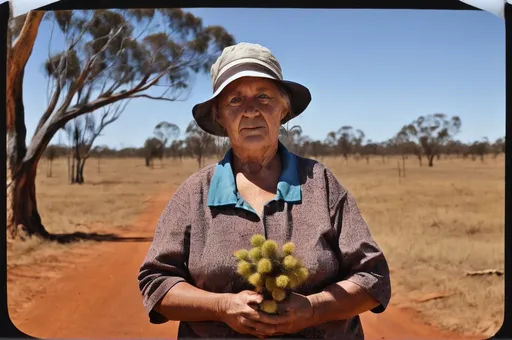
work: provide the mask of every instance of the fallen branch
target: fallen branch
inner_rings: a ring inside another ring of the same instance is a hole
[[[498,276],[500,276],[504,274],[504,272],[503,270],[493,269],[486,269],[488,270],[473,271],[465,272],[465,275],[468,276],[488,275],[492,275],[494,274]]]
[[[416,299],[417,302],[425,302],[444,298],[449,297],[454,294],[450,293],[430,293]]]

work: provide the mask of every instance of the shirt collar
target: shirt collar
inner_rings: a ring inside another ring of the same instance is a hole
[[[240,201],[238,192],[236,185],[231,162],[232,162],[233,152],[231,148],[227,152],[224,157],[216,166],[211,182],[208,194],[208,206],[240,205]],[[282,171],[278,180],[277,193],[274,200],[283,200],[289,203],[300,202],[302,198],[300,181],[298,171],[298,166],[297,157],[288,151],[286,147],[280,142],[278,144],[278,151],[281,158]]]

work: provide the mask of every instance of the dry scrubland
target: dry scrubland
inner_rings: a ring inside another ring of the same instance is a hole
[[[497,159],[488,158],[484,164],[479,161],[445,160],[438,161],[434,168],[420,167],[415,159],[408,159],[406,177],[398,181],[395,158],[391,158],[384,165],[379,157],[369,163],[351,160],[347,163],[341,158],[320,159],[333,170],[343,185],[353,192],[374,236],[385,251],[392,270],[393,304],[416,309],[426,321],[443,328],[492,336],[502,324],[504,307],[504,281],[502,276],[465,276],[464,271],[504,268],[504,156]],[[100,174],[95,160],[90,160],[85,172],[86,185],[67,185],[66,160],[60,159],[53,162],[53,177],[46,178],[47,164],[41,160],[37,182],[38,205],[45,225],[50,232],[108,232],[122,235],[123,230],[128,230],[135,217],[143,211],[152,195],[176,187],[198,167],[194,160],[186,160],[182,163],[166,160],[162,169],[157,161],[153,170],[144,167],[142,159],[102,160]],[[101,243],[85,242],[66,245],[44,244],[37,241],[8,245],[8,269],[9,311],[15,311],[17,305],[29,302],[31,294],[45,292],[37,286],[49,277],[87,260],[86,251],[92,247],[101,247]],[[446,296],[431,300],[435,295]],[[206,164],[216,161],[210,158]]]

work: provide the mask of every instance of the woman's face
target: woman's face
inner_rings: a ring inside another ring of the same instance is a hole
[[[273,144],[277,142],[282,118],[284,118],[288,111],[285,98],[276,84],[270,79],[250,77],[243,77],[231,83],[222,91],[218,98],[217,105],[218,110],[217,119],[221,125],[225,128],[231,143],[234,147],[243,145],[244,148],[259,148]]]

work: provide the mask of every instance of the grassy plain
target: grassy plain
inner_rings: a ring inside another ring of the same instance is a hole
[[[504,270],[504,155],[495,159],[488,157],[485,162],[454,159],[440,159],[433,168],[421,167],[413,157],[406,161],[406,177],[399,180],[397,173],[397,158],[390,158],[384,164],[379,156],[367,162],[328,157],[319,160],[331,168],[343,185],[354,194],[364,217],[371,229],[373,235],[386,254],[392,271],[392,304],[416,309],[425,321],[445,329],[468,332],[490,336],[502,325],[504,310],[504,278],[496,275],[466,276],[464,272],[491,269]],[[48,163],[41,161],[37,181],[38,206],[45,226],[52,233],[93,232],[106,232],[120,234],[129,229],[135,217],[143,212],[150,198],[157,193],[177,187],[197,169],[197,162],[191,159],[182,161],[165,160],[162,168],[157,160],[154,169],[145,168],[143,159],[102,159],[99,171],[96,159],[90,159],[85,172],[86,184],[70,186],[67,182],[67,161],[59,158],[53,162],[52,178],[46,176]],[[32,240],[8,245],[8,281],[9,309],[29,301],[46,279],[78,265],[72,257],[93,247],[102,247],[98,242],[83,242],[61,245]],[[217,161],[210,158],[205,164]]]

